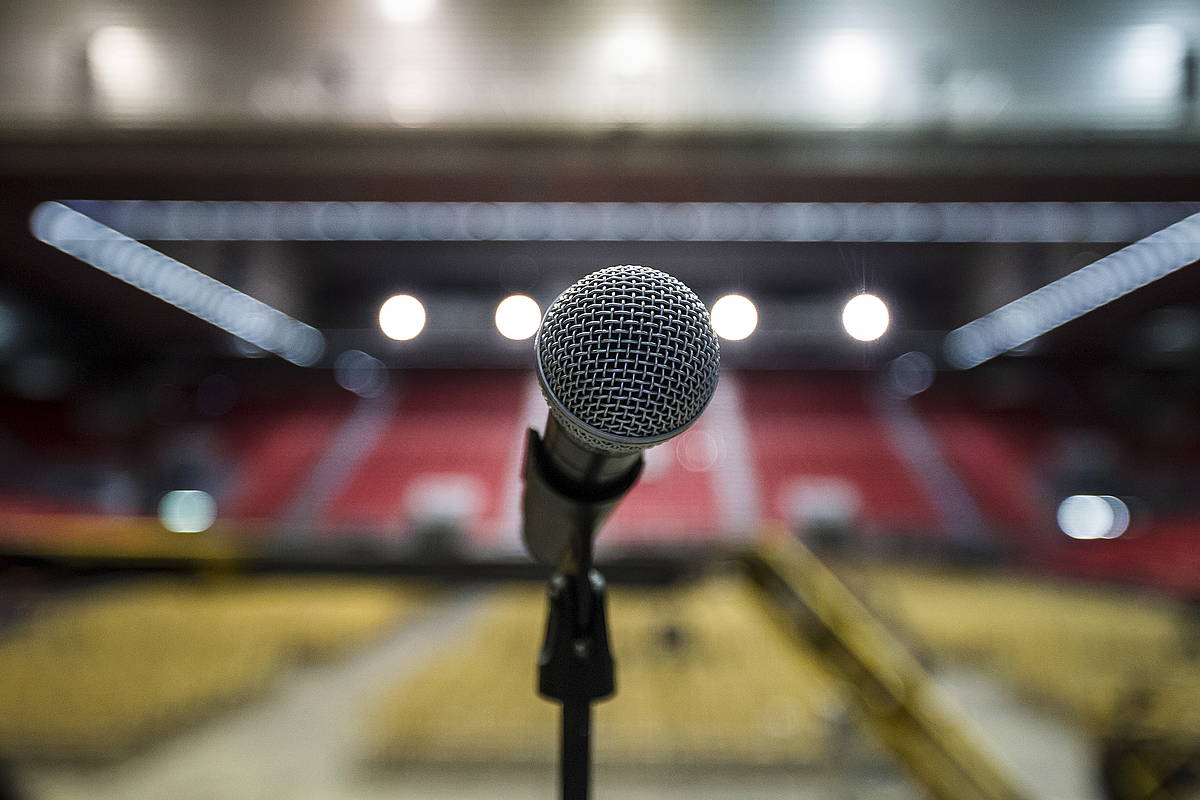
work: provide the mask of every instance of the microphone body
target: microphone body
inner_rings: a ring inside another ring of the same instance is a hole
[[[578,555],[570,546],[575,542],[591,538],[634,484],[641,473],[643,461],[640,453],[616,455],[597,453],[587,449],[565,432],[553,415],[549,413],[544,436],[540,437],[534,429],[528,430],[525,456],[523,509],[524,517],[523,539],[528,552],[536,560],[565,572],[573,572]]]
[[[704,305],[684,284],[664,273],[640,266],[619,266],[596,271],[569,287],[549,308],[536,338],[537,376],[550,410],[543,436],[529,430],[524,467],[523,540],[533,559],[571,573],[585,547],[589,559],[592,537],[641,474],[644,450],[678,435],[695,422],[715,392],[720,352]]]

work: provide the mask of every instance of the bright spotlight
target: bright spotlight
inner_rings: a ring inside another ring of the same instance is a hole
[[[30,228],[36,238],[94,267],[222,329],[254,347],[274,353],[300,366],[311,366],[321,358],[327,343],[320,331],[293,318],[274,308],[133,239],[61,203],[46,202],[37,206],[31,215]]]
[[[541,321],[541,311],[537,302],[526,295],[513,295],[506,298],[497,305],[494,318],[497,329],[506,338],[516,341],[529,339],[537,332]]]
[[[842,313],[842,323],[847,333],[854,339],[864,342],[875,341],[884,335],[890,325],[890,313],[885,303],[875,295],[864,293],[851,298],[846,304]]]
[[[1074,495],[1063,500],[1057,510],[1057,519],[1060,529],[1069,537],[1083,540],[1116,538],[1126,531],[1130,522],[1130,514],[1127,505],[1115,496]]]
[[[181,533],[198,533],[207,530],[217,518],[217,510],[215,502],[207,492],[196,490],[175,490],[165,494],[160,501],[158,508],[159,519],[164,528],[172,532]]]
[[[381,330],[388,337],[397,341],[406,341],[414,339],[423,330],[426,320],[426,312],[420,301],[411,295],[396,295],[389,298],[381,306],[378,317]]]
[[[380,0],[379,6],[382,13],[391,21],[404,24],[421,22],[431,17],[438,0]]]
[[[711,313],[711,322],[716,333],[723,339],[734,341],[744,340],[754,332],[758,323],[758,312],[753,302],[744,296],[733,294],[721,297],[714,303]]]
[[[144,30],[134,27],[113,25],[100,28],[91,35],[86,46],[86,61],[92,81],[101,101],[112,111],[126,112],[143,110],[153,100],[161,82],[162,69],[151,42]]]
[[[1136,26],[1125,32],[1123,41],[1117,52],[1114,87],[1119,93],[1133,100],[1148,101],[1160,101],[1168,99],[1178,91],[1178,84],[1183,72],[1180,66],[1186,51],[1186,38],[1177,28],[1164,24],[1155,23]]]
[[[665,49],[662,35],[652,19],[636,17],[626,21],[625,25],[613,31],[603,43],[602,60],[605,68],[618,75],[628,77],[641,77],[660,69],[665,60]]]
[[[876,114],[884,96],[889,68],[885,52],[878,38],[867,30],[846,30],[834,33],[825,40],[819,51],[817,66],[817,77],[827,113],[839,121],[851,124],[867,123]]]

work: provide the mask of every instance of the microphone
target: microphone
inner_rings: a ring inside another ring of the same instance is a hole
[[[523,540],[534,560],[570,572],[577,559],[576,547],[590,547],[592,536],[637,479],[643,466],[642,452],[683,432],[698,419],[715,392],[719,367],[719,346],[705,306],[686,285],[666,273],[642,266],[624,265],[597,270],[570,286],[548,307],[535,341],[537,379],[550,409],[543,438],[529,430],[524,468]]]

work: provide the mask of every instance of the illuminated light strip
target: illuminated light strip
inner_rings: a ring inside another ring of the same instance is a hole
[[[963,370],[979,365],[1200,259],[1200,214],[1194,214],[1135,243],[1079,269],[947,334],[943,346],[945,356],[952,366]]]
[[[1128,242],[1148,234],[1200,210],[1200,203],[1039,202],[1035,203],[791,203],[337,202],[145,201],[76,201],[67,205],[135,239],[162,241],[661,241],[816,242],[985,242],[998,243],[1055,242]]]
[[[325,348],[324,336],[317,330],[272,307],[127,236],[61,203],[45,202],[36,207],[31,216],[31,231],[36,238],[108,274],[147,292],[256,346],[301,366],[310,366],[320,360]]]

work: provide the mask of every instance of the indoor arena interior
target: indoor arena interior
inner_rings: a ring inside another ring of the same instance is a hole
[[[0,800],[726,800],[1200,800],[1200,203],[1200,6],[1193,0],[895,0],[565,0],[272,0],[249,4],[204,0],[0,0]]]

